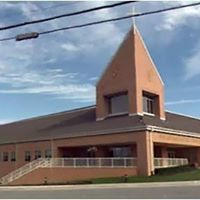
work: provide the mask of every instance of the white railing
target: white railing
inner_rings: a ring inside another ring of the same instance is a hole
[[[24,175],[29,173],[34,170],[38,168],[47,166],[48,163],[47,163],[45,159],[41,158],[38,159],[33,161],[21,167],[16,170],[15,170],[1,178],[0,181],[1,184],[7,184],[23,176]]]
[[[111,168],[124,167],[122,168],[135,167],[136,165],[136,158],[132,158],[128,157],[129,158],[52,158],[45,161],[48,162],[47,167],[59,167],[78,168]],[[43,167],[45,167],[44,165]]]
[[[161,168],[170,167],[181,166],[188,165],[189,161],[188,163],[188,159],[184,158],[154,158],[154,168]]]
[[[5,185],[21,177],[26,174],[27,174],[36,169],[41,168],[65,167],[72,168],[114,168],[121,167],[125,168],[134,167],[136,166],[136,158],[40,158],[38,159],[33,161],[17,169],[6,175],[0,179],[0,183]]]

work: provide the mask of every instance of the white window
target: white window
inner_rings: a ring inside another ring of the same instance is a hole
[[[4,162],[8,161],[8,156],[9,158],[8,153],[9,152],[3,152],[3,161],[6,161]]]
[[[31,161],[31,152],[29,151],[25,151],[25,161]]]
[[[168,151],[168,158],[175,158],[176,156],[175,155],[175,151],[169,150]]]
[[[35,159],[41,158],[41,151],[37,150],[35,152]]]
[[[143,94],[143,111],[144,113],[155,114],[155,96],[154,96]]]
[[[131,157],[131,148],[129,147],[114,147],[112,148],[111,148],[113,156],[114,157]]]
[[[11,157],[10,158],[11,162],[15,162],[16,160],[16,155],[14,151],[12,152],[11,153]]]
[[[52,157],[51,150],[52,149],[46,149],[45,152],[45,158],[51,158]]]

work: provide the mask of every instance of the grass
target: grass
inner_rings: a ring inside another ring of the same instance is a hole
[[[193,167],[186,166],[184,167],[178,167],[174,168],[162,169],[156,171],[157,174],[152,176],[146,177],[148,176],[135,176],[127,177],[127,180],[125,180],[125,177],[118,177],[106,178],[102,178],[94,179],[90,180],[92,184],[112,183],[125,183],[123,182],[132,183],[152,182],[157,182],[176,181],[185,181],[200,180],[200,169],[193,168]]]
[[[180,167],[177,167],[161,169],[155,171],[156,174],[152,176],[133,176],[127,177],[127,180],[125,180],[125,177],[117,177],[105,178],[101,178],[86,180],[81,180],[62,182],[50,183],[50,182],[42,184],[40,185],[68,185],[87,184],[91,184],[118,183],[137,183],[154,182],[158,182],[177,181],[185,181],[200,180],[200,169],[195,168],[190,166],[184,166]],[[32,185],[34,184],[29,184]]]

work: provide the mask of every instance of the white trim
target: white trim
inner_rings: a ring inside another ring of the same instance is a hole
[[[95,120],[98,121],[103,120],[109,117],[121,116],[122,115],[127,115],[131,117],[134,116],[143,116],[143,113],[135,113],[121,112],[122,113],[108,114],[106,117],[98,118]]]
[[[147,127],[147,130],[154,132],[160,132],[172,134],[177,135],[185,136],[189,137],[193,137],[200,138],[200,133],[191,132],[179,130],[172,129],[160,127],[149,125],[145,126]]]
[[[166,112],[179,115],[185,117],[192,118],[193,119],[200,120],[200,118],[189,115],[185,114],[172,111],[166,110]]]
[[[140,115],[138,116],[143,116],[143,113],[129,113],[130,118],[131,116],[135,116]]]
[[[165,121],[167,119],[164,117],[160,117],[161,120]]]
[[[106,118],[102,117],[100,118],[96,118],[96,121],[101,121],[105,119]]]
[[[146,112],[143,112],[143,116],[144,115],[155,117],[155,114]]]
[[[135,31],[137,31],[138,35],[139,36],[141,41],[142,41],[144,47],[151,62],[160,80],[163,86],[164,86],[164,83],[158,71],[152,58],[150,55],[150,54],[146,45],[138,29],[136,25],[135,26]]]
[[[108,117],[112,117],[124,115],[128,115],[130,113],[126,112],[122,112],[118,113],[114,113],[108,114],[106,118]]]
[[[84,132],[78,132],[76,136],[60,137],[53,137],[50,139],[56,140],[72,138],[84,137],[88,137],[96,135],[101,136],[99,135],[112,134],[116,134],[126,132],[146,131],[159,132],[183,136],[190,137],[200,138],[200,133],[191,132],[172,129],[160,127],[149,125],[144,125],[140,126],[133,126],[125,128],[109,129],[102,131],[91,131],[89,135],[81,134],[83,135],[77,135]],[[50,140],[49,138],[45,139],[46,138],[40,139],[42,138],[37,138],[39,139],[27,140],[20,141],[6,142],[0,143],[0,145],[7,144],[22,143],[40,141],[46,141]]]

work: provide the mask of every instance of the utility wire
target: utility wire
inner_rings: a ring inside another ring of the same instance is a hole
[[[199,6],[200,4],[200,2],[198,2],[196,3],[190,4],[178,6],[162,9],[153,11],[149,11],[141,13],[136,14],[132,14],[122,17],[115,18],[104,20],[93,22],[88,23],[84,24],[77,25],[65,27],[57,29],[48,30],[48,31],[39,32],[38,34],[41,35],[48,34],[60,31],[68,30],[72,29],[85,27],[94,25],[106,23],[111,22],[123,20],[128,19],[134,17],[140,17],[154,14],[166,12],[170,11],[184,8],[188,7]],[[8,38],[0,39],[0,41],[16,39],[16,37],[10,37],[12,38]]]
[[[196,6],[200,5],[200,2],[195,3],[191,4],[190,4],[179,6],[172,7],[164,9],[152,11],[144,12],[145,13],[132,14],[122,17],[115,18],[104,20],[93,22],[88,23],[84,24],[76,25],[62,28],[50,30],[48,31],[39,32],[39,35],[46,34],[47,34],[64,30],[67,30],[72,29],[85,27],[99,24],[111,22],[123,20],[135,17],[142,17],[142,16],[155,14],[170,11],[180,9],[188,7]]]
[[[0,39],[0,42],[4,41],[15,40],[17,38],[15,36],[13,37],[4,38]]]
[[[91,8],[84,10],[68,13],[47,18],[37,20],[29,21],[17,24],[9,25],[11,26],[0,27],[0,31],[4,30],[11,29],[32,24],[40,23],[49,21],[65,17],[73,16],[82,14],[96,11],[106,9],[115,7],[120,6],[127,4],[134,3],[138,1],[123,1],[125,2],[121,2],[113,4],[107,5]]]

